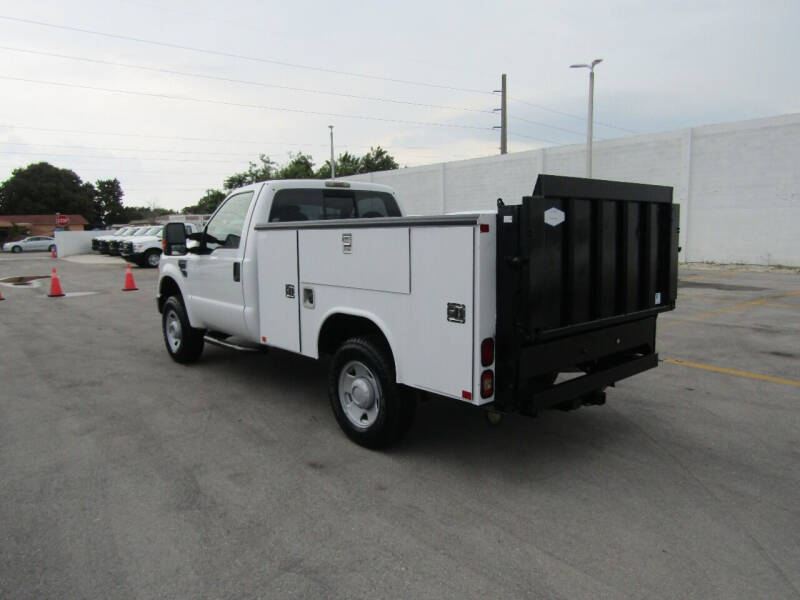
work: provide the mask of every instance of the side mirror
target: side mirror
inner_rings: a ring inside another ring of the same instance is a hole
[[[165,255],[182,255],[186,254],[186,229],[183,223],[174,222],[166,224],[164,230],[163,243],[163,250]]]

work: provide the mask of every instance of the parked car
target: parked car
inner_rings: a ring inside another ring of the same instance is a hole
[[[141,267],[148,267],[153,268],[158,267],[162,251],[162,246],[163,226],[159,225],[150,228],[143,234],[123,240],[120,247],[122,256],[126,261],[134,263]],[[188,222],[185,226],[186,234],[196,233],[198,229],[196,225]]]
[[[107,231],[103,234],[92,239],[92,250],[105,253],[108,249],[108,242],[113,236],[122,235],[130,228],[126,226],[123,226],[114,231]]]
[[[32,236],[25,239],[9,242],[3,245],[3,250],[18,253],[24,251],[52,251],[55,247],[55,241],[53,237],[45,236]]]
[[[121,235],[115,236],[109,239],[107,247],[105,251],[107,254],[117,256],[121,254],[121,244],[128,239],[139,235],[143,235],[152,225],[145,226],[133,227]]]

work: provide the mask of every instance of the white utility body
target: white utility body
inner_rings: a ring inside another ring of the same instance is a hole
[[[209,219],[203,232],[187,236],[179,223],[167,224],[160,266],[159,304],[167,349],[177,362],[192,362],[201,356],[203,340],[224,345],[275,347],[317,359],[322,354],[333,354],[329,383],[332,407],[342,428],[355,442],[378,447],[400,436],[413,417],[413,388],[481,406],[495,401],[495,344],[499,297],[518,298],[519,292],[510,291],[503,297],[498,290],[498,227],[515,227],[519,211],[500,217],[495,213],[405,217],[393,191],[384,185],[356,182],[300,180],[259,182],[232,192]],[[531,339],[511,343],[509,336],[507,391],[511,399],[522,376],[541,376],[533,369],[519,370],[521,350]],[[630,367],[626,372],[607,370],[604,380],[597,374],[582,387],[549,394],[548,405],[561,400],[565,392],[585,398],[591,384],[601,388],[614,376],[638,372]],[[549,366],[548,377],[569,364]],[[547,350],[545,346],[536,346],[525,351]],[[570,348],[558,348],[567,357]],[[504,279],[516,282],[514,273]],[[579,358],[587,365],[585,351]],[[645,333],[635,335],[646,341]]]

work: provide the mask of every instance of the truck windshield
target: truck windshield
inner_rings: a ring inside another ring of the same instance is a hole
[[[317,220],[353,218],[400,217],[401,215],[397,202],[391,194],[385,192],[357,190],[333,191],[318,189],[285,189],[277,191],[274,197],[269,218],[270,222],[283,222]]]

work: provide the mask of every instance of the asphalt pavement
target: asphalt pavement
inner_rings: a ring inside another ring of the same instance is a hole
[[[123,292],[124,263],[94,264],[40,256],[0,254],[0,423],[0,598],[437,598],[623,598],[800,598],[800,274],[683,268],[678,311],[659,317],[660,367],[624,381],[609,392],[607,405],[532,417],[507,417],[497,426],[488,426],[480,409],[438,398],[422,404],[408,438],[387,452],[368,451],[351,443],[336,426],[326,395],[325,364],[279,352],[244,354],[208,345],[200,362],[186,368],[167,358],[155,303],[156,270],[133,269],[139,291]],[[51,267],[56,266],[66,298],[46,298]],[[41,277],[22,287],[1,283],[8,277]]]

